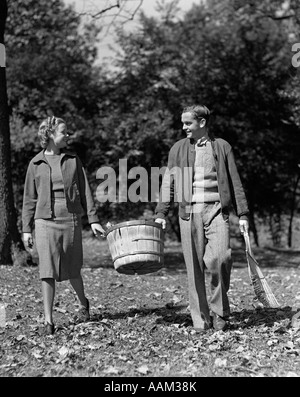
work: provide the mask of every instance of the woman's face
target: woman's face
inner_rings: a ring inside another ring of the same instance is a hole
[[[62,123],[60,123],[56,129],[57,130],[53,133],[51,137],[53,140],[53,142],[57,148],[62,148],[66,147],[69,139],[69,136],[66,124]]]

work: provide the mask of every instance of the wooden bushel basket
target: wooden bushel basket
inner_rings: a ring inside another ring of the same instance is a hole
[[[106,231],[106,235],[110,251],[115,269],[120,273],[131,275],[138,274],[145,274],[155,272],[161,269],[164,264],[164,233],[161,225],[153,221],[137,220],[117,224],[111,227]]]

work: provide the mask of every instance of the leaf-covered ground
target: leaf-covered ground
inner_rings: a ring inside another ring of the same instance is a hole
[[[73,320],[79,307],[69,282],[57,283],[54,315],[57,332],[52,336],[41,336],[40,331],[43,321],[43,306],[37,267],[24,268],[0,266],[0,297],[6,304],[7,323],[5,328],[0,328],[0,377],[203,377],[209,376],[228,377],[300,377],[300,324],[295,315],[300,309],[300,263],[299,254],[292,255],[288,253],[259,249],[254,249],[254,253],[268,282],[281,305],[280,309],[269,309],[255,308],[254,296],[247,271],[245,254],[242,248],[233,249],[234,267],[232,273],[230,293],[231,309],[231,326],[226,332],[210,330],[204,335],[196,334],[191,324],[188,305],[186,274],[180,244],[168,242],[165,249],[165,268],[156,273],[140,276],[120,275],[113,267],[106,241],[100,241],[85,233],[84,244],[85,265],[82,271],[86,292],[91,304],[91,322],[78,324]]]

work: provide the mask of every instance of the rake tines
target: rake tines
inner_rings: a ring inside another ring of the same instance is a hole
[[[244,237],[246,246],[246,255],[248,266],[248,270],[251,282],[256,296],[259,301],[266,307],[275,308],[279,307],[279,304],[276,298],[262,273],[260,268],[256,260],[253,256],[251,249],[249,236],[247,233],[243,233]]]

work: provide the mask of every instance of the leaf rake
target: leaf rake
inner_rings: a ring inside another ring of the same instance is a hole
[[[243,233],[244,238],[246,247],[246,257],[247,259],[249,276],[256,296],[258,300],[262,303],[264,307],[273,308],[278,308],[279,304],[275,296],[272,292],[270,287],[267,282],[257,262],[252,253],[249,236],[248,233]]]

